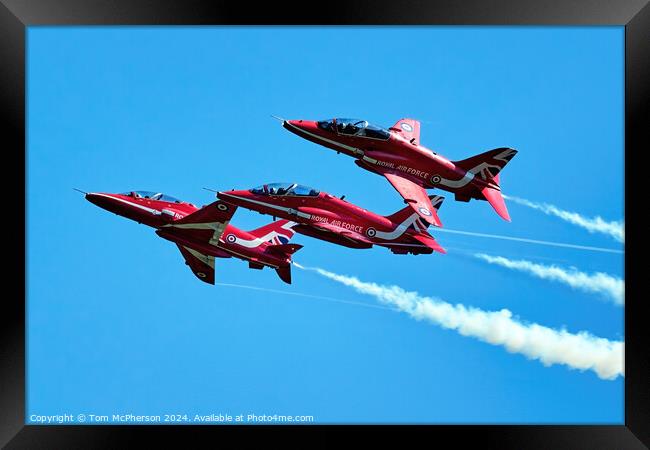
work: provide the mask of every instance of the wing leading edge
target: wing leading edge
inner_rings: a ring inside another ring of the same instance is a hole
[[[400,194],[411,207],[422,219],[431,224],[438,227],[442,227],[442,223],[427,193],[424,189],[413,182],[393,173],[385,172],[383,174],[391,184]]]

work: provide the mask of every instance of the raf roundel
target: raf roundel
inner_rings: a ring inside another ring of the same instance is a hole
[[[235,243],[237,239],[235,235],[234,234],[230,234],[226,236],[226,241],[229,243]]]
[[[409,124],[404,122],[403,121],[400,125],[403,130],[407,132],[411,132],[413,131],[413,127]]]
[[[202,272],[197,272],[196,275],[201,278],[205,278],[206,276],[206,274]]]
[[[222,211],[226,211],[228,210],[228,206],[226,204],[222,203],[218,203],[216,208]]]
[[[375,237],[377,232],[374,228],[371,227],[366,230],[366,235],[370,237]]]
[[[439,175],[435,175],[431,177],[431,181],[433,184],[437,184],[441,182],[441,177]]]
[[[430,211],[426,208],[424,207],[420,207],[419,210],[419,212],[426,216],[430,216],[432,215]]]

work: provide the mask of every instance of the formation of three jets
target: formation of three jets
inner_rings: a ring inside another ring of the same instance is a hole
[[[334,196],[296,183],[272,183],[248,190],[237,190],[217,192],[218,200],[201,208],[160,193],[135,191],[120,194],[87,193],[86,198],[97,206],[155,228],[158,235],[176,244],[194,274],[203,281],[214,285],[215,258],[238,258],[249,262],[249,268],[260,269],[266,266],[275,269],[283,281],[291,283],[291,257],[303,246],[289,243],[295,232],[352,248],[369,248],[375,245],[383,246],[398,254],[425,254],[445,251],[427,231],[428,225],[443,226],[437,211],[445,198],[427,194],[426,188],[438,188],[453,192],[457,201],[486,200],[504,220],[510,220],[499,186],[499,173],[517,152],[511,148],[498,148],[461,161],[453,162],[420,145],[420,123],[412,119],[402,119],[389,129],[374,126],[363,120],[337,119],[321,121],[281,120],[284,128],[304,138],[353,157],[358,166],[385,177],[404,199],[407,206],[389,216],[380,216]],[[251,231],[238,229],[229,223],[238,206],[282,219]]]

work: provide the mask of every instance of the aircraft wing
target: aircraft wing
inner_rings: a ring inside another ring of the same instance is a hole
[[[164,235],[187,235],[199,240],[208,242],[216,246],[220,238],[237,208],[237,206],[218,200],[180,219],[165,225],[162,229]]]
[[[330,224],[331,223],[318,222],[320,223],[313,224],[312,226],[347,238],[356,241],[358,241],[369,244],[373,244],[375,243],[363,235],[355,231],[345,228]]]
[[[436,210],[433,206],[427,192],[420,186],[411,181],[391,172],[384,172],[383,174],[391,184],[402,196],[405,200],[422,219],[435,226],[442,227],[442,224]]]
[[[178,248],[185,259],[185,262],[190,268],[197,278],[209,284],[215,284],[215,261],[214,257],[200,253],[200,252],[189,247],[177,244]]]
[[[402,134],[402,136],[415,145],[419,145],[420,141],[420,122],[416,120],[412,119],[405,118],[400,120],[390,128]]]

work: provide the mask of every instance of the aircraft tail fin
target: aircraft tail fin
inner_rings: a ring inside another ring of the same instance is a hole
[[[481,177],[485,180],[490,180],[494,179],[512,158],[517,154],[517,150],[503,147],[491,150],[460,161],[455,161],[454,164],[469,172]]]
[[[395,223],[402,223],[409,217],[415,213],[411,205],[410,205],[392,214],[385,217]],[[444,196],[434,195],[428,195],[436,214],[444,200]],[[416,222],[421,229],[426,230],[430,224],[419,217]]]
[[[490,187],[485,187],[481,192],[485,198],[490,204],[494,209],[500,217],[509,222],[511,221],[503,196],[500,189],[494,189]],[[497,176],[497,182],[498,180],[498,174]]]
[[[249,233],[256,237],[261,238],[273,245],[278,245],[287,244],[294,235],[295,233],[293,227],[296,223],[286,220],[278,220],[253,230],[249,231]]]
[[[281,280],[288,284],[291,284],[291,266],[289,263],[288,265],[279,267],[276,270],[276,271],[278,275]]]
[[[500,172],[513,157],[517,154],[516,150],[509,148],[497,148],[455,163],[458,166],[488,182],[489,186],[482,188],[481,193],[484,199],[488,201],[493,208],[500,217],[509,222],[511,221],[500,187]]]
[[[278,253],[283,256],[287,256],[286,257],[288,261],[286,265],[281,266],[275,269],[280,279],[286,283],[291,285],[291,259],[293,254],[303,248],[303,246],[299,244],[273,244],[268,246],[268,250],[274,253]]]

